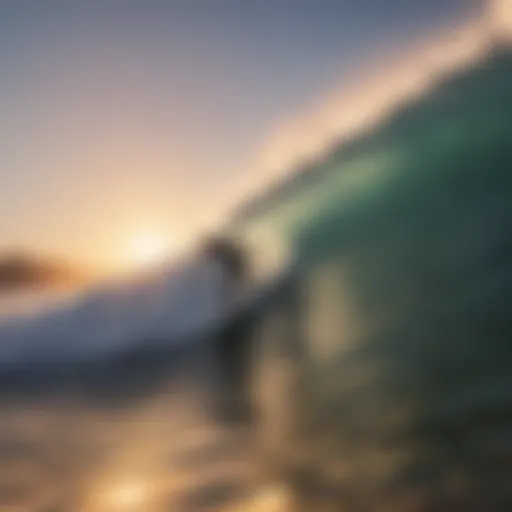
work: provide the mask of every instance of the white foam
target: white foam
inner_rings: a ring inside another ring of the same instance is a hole
[[[220,267],[211,262],[197,259],[179,267],[135,280],[110,284],[81,296],[77,296],[46,309],[42,308],[29,315],[4,317],[0,324],[0,362],[80,359],[94,357],[143,343],[164,343],[173,344],[196,338],[213,327],[227,312],[229,304],[222,300],[223,275]]]

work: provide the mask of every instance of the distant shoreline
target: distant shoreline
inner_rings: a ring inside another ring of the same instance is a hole
[[[91,279],[84,271],[75,268],[66,262],[44,259],[28,253],[18,252],[11,252],[0,256],[0,296],[14,295],[20,293],[40,293],[71,289],[83,285]]]

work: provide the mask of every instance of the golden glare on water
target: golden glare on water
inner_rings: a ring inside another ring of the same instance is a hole
[[[271,487],[262,490],[248,503],[243,503],[231,508],[227,512],[287,512],[291,510],[290,498],[288,493],[285,489],[278,487]]]
[[[114,506],[122,510],[143,510],[145,504],[147,500],[147,495],[145,487],[141,483],[135,482],[127,483],[118,487],[113,489],[110,496],[110,500]]]
[[[93,495],[91,501],[87,505],[86,509],[96,512],[146,512],[151,505],[152,497],[149,488],[143,481],[135,480],[127,480],[113,483],[111,487]]]

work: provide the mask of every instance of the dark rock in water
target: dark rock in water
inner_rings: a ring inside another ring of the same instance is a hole
[[[256,403],[261,413],[259,430],[272,472],[289,484],[299,504],[297,510],[391,511],[509,511],[512,505],[512,335],[512,54],[502,48],[485,61],[448,78],[425,97],[394,114],[373,132],[360,140],[342,161],[341,155],[327,162],[316,180],[312,179],[272,215],[265,213],[294,245],[300,262],[295,300],[284,299],[263,311],[259,351],[263,367]]]

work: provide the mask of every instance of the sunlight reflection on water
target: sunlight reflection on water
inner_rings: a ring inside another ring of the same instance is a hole
[[[138,480],[137,479],[114,483],[111,488],[97,496],[96,510],[127,512],[135,512],[147,510],[151,496],[150,490],[143,480]]]

